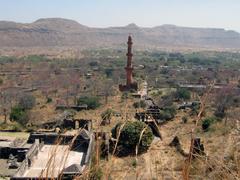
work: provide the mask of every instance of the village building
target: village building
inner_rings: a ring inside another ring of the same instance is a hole
[[[49,179],[70,178],[70,179],[74,176],[82,174],[86,166],[89,165],[92,152],[93,149],[94,135],[92,131],[90,132],[85,129],[78,129],[77,133],[71,134],[63,134],[59,135],[58,133],[35,133],[31,134],[28,140],[29,143],[34,142],[27,153],[25,158],[21,165],[18,169],[15,175],[11,178],[12,180],[19,179]]]
[[[27,140],[19,139],[0,139],[0,162],[2,163],[0,166],[0,172],[6,176],[11,177],[11,179],[56,179],[63,178],[72,179],[73,176],[80,175],[84,172],[85,168],[89,165],[93,150],[94,142],[95,141],[94,134],[92,130],[92,120],[75,119],[68,113],[65,112],[51,122],[42,124],[42,129],[38,132],[31,133]],[[68,129],[65,133],[61,130]],[[57,133],[56,129],[60,129]]]

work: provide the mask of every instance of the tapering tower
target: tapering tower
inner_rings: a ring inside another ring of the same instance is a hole
[[[127,66],[125,67],[126,73],[126,85],[129,86],[132,84],[132,71],[133,73],[132,58],[133,54],[132,53],[132,47],[133,41],[132,43],[132,38],[129,34],[128,39],[128,43],[127,41],[128,47],[128,51],[126,55],[127,55]]]
[[[128,46],[127,55],[126,53],[127,59],[127,64],[125,68],[126,72],[126,85],[119,85],[119,90],[122,91],[129,91],[134,90],[135,92],[138,88],[138,86],[136,82],[133,82],[133,70],[132,59],[133,55],[132,50],[133,41],[132,43],[132,38],[129,34],[128,39],[128,43],[127,41]]]

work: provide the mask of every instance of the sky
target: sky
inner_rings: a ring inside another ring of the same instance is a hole
[[[142,27],[152,27],[164,24],[172,24],[180,26],[193,27],[201,27],[224,28],[228,30],[235,30],[240,32],[240,0],[0,0],[0,20],[14,21],[18,22],[29,23],[41,18],[47,18],[58,17],[76,20],[81,24],[94,27],[124,26],[131,23],[134,23]]]

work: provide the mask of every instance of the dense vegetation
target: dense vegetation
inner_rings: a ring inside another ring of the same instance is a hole
[[[145,108],[146,106],[146,104],[144,100],[139,100],[141,101],[135,102],[133,103],[133,107],[136,108]]]
[[[175,98],[179,100],[181,99],[184,100],[189,100],[191,97],[191,92],[186,89],[182,88],[178,88],[175,94]]]
[[[177,112],[175,107],[171,106],[166,106],[168,107],[164,107],[160,112],[160,117],[162,120],[166,120],[166,121],[170,120],[174,118]]]
[[[117,124],[112,130],[112,136],[117,139],[119,132],[120,134],[120,135],[118,143],[118,148],[121,154],[127,154],[135,152],[136,146],[139,144],[139,152],[143,152],[147,150],[149,147],[153,139],[153,135],[152,131],[145,123],[138,121],[135,121],[131,122],[126,122],[123,127],[123,124],[121,123]],[[142,137],[141,135],[142,133]]]
[[[214,117],[209,117],[205,118],[202,122],[202,128],[204,131],[208,131],[211,125],[215,122],[216,122],[216,118]]]
[[[27,113],[27,111],[21,107],[20,106],[16,106],[12,108],[10,116],[10,120],[13,120],[21,124],[22,125],[26,125],[26,123],[27,123],[29,119]]]
[[[98,97],[88,96],[83,96],[79,98],[77,102],[78,105],[87,105],[88,109],[94,109],[98,108],[101,104],[100,105],[99,99]]]

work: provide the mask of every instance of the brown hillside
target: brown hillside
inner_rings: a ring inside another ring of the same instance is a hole
[[[201,28],[194,28],[180,27],[172,25],[166,25],[150,28],[143,28],[131,23],[127,26],[121,27],[99,28],[92,28],[84,26],[75,21],[58,18],[51,18],[49,19],[41,19],[29,24],[24,24],[12,22],[0,21],[0,47],[3,48],[34,48],[32,47],[41,48],[52,47],[63,48],[70,48],[84,49],[89,47],[94,48],[104,47],[108,48],[117,47],[121,47],[126,38],[129,33],[133,34],[135,42],[135,46],[138,48],[151,49],[174,49],[178,48],[193,49],[222,49],[226,50],[233,49],[240,49],[240,34],[234,31],[227,31],[223,29]]]

